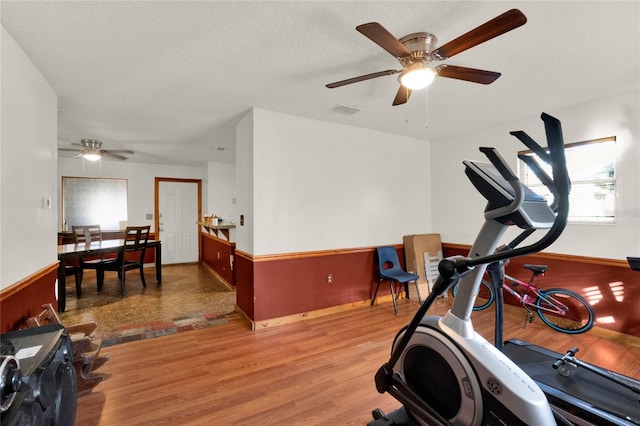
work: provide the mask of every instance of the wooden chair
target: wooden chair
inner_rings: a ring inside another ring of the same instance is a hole
[[[88,392],[96,385],[106,378],[102,375],[92,372],[105,363],[110,358],[107,356],[99,356],[102,344],[102,340],[95,337],[95,331],[98,324],[94,321],[86,322],[67,326],[63,324],[64,327],[71,339],[73,348],[73,361],[76,372],[78,383],[78,390],[79,394]],[[62,324],[61,320],[58,314],[51,304],[42,305],[43,311],[38,315],[27,319],[26,323],[29,328],[37,327],[49,324]]]
[[[102,241],[102,235],[100,225],[72,225],[72,232],[75,244],[89,244],[96,241]],[[97,259],[88,257],[86,258],[81,258],[79,267],[80,271],[79,275],[80,279],[76,279],[76,292],[77,298],[81,298],[81,286],[84,270],[87,269],[96,270],[98,265],[104,261],[102,257]]]
[[[81,285],[83,278],[83,270],[81,266],[77,265],[65,265],[65,276],[73,275],[75,278],[76,294],[79,299],[81,292]]]
[[[111,260],[106,260],[97,265],[96,271],[97,273],[98,291],[101,291],[104,281],[104,275],[105,271],[117,271],[121,284],[121,292],[125,296],[125,287],[126,271],[135,269],[139,270],[140,275],[143,286],[146,288],[146,283],[144,275],[144,259],[149,237],[150,226],[127,226],[125,232],[125,247],[123,251],[119,253],[118,258]]]
[[[72,230],[75,244],[85,243],[89,243],[102,240],[102,235],[100,225],[72,225]]]

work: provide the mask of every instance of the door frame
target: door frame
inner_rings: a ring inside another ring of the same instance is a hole
[[[198,252],[198,262],[202,262],[202,254],[200,232],[200,226],[199,224],[202,220],[202,180],[200,179],[174,178],[160,177],[154,177],[154,224],[156,239],[161,241],[161,238],[159,224],[159,186],[160,182],[197,183],[197,222],[196,224],[197,228]]]

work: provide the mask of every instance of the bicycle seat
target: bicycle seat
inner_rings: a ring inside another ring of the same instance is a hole
[[[523,267],[530,270],[535,274],[537,275],[539,274],[543,274],[547,271],[548,267],[547,265],[538,265],[524,264]]]

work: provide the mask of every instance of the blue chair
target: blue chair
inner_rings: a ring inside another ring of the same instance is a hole
[[[396,249],[394,247],[387,246],[376,248],[377,254],[379,274],[378,281],[371,303],[372,307],[374,305],[377,295],[380,283],[386,280],[389,281],[395,314],[398,315],[397,302],[399,294],[396,294],[395,285],[403,283],[408,297],[408,283],[412,281],[415,283],[418,300],[421,305],[422,301],[417,281],[420,275],[406,272],[400,265]]]

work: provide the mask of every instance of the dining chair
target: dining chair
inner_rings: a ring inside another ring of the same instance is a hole
[[[75,244],[89,244],[96,241],[102,241],[102,235],[100,225],[72,225],[72,232]],[[81,257],[79,264],[80,271],[79,273],[80,279],[78,280],[76,275],[76,294],[77,298],[81,298],[81,286],[84,270],[88,269],[92,270],[96,270],[98,265],[104,261],[104,257],[97,258],[89,256],[87,257]]]
[[[75,278],[76,294],[78,298],[80,298],[81,292],[81,285],[83,278],[83,268],[79,265],[65,265],[65,276],[69,276],[73,275]]]
[[[100,225],[72,225],[72,231],[75,244],[84,243],[89,243],[102,240],[102,235]]]
[[[146,283],[144,275],[144,258],[149,238],[150,226],[127,226],[125,230],[125,239],[124,249],[118,254],[117,258],[110,260],[106,260],[99,264],[96,270],[97,276],[98,291],[101,291],[104,283],[104,275],[105,271],[113,271],[117,272],[120,279],[122,295],[125,295],[125,287],[126,271],[135,269],[139,270],[140,275],[143,286],[146,288]]]
[[[381,282],[389,280],[395,315],[398,315],[397,300],[400,293],[396,293],[395,288],[396,284],[404,284],[408,296],[407,284],[412,281],[415,283],[419,303],[421,304],[422,302],[418,284],[419,275],[407,272],[403,270],[400,264],[396,249],[390,246],[376,248],[376,255],[378,262],[378,281],[371,303],[372,307],[375,303],[378,291]]]

